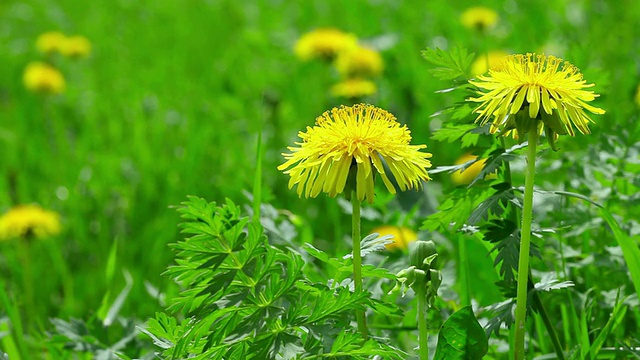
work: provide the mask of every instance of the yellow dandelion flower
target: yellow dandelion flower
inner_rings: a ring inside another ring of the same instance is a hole
[[[355,47],[357,43],[357,39],[354,35],[346,33],[334,28],[320,28],[305,34],[299,39],[295,45],[294,50],[296,56],[303,60],[309,60],[315,58],[319,58],[327,60],[333,59],[337,54],[350,48]]]
[[[64,42],[62,47],[60,50],[62,54],[68,57],[73,58],[81,58],[85,57],[89,55],[91,51],[91,43],[86,37],[82,36],[72,36],[67,38]]]
[[[45,54],[52,54],[57,52],[61,52],[63,47],[66,40],[66,36],[62,33],[57,31],[52,31],[41,34],[36,41],[36,48],[41,52]]]
[[[534,124],[539,132],[545,131],[550,142],[558,136],[566,134],[575,136],[574,127],[584,134],[589,133],[588,123],[593,121],[584,110],[597,114],[605,114],[603,110],[587,104],[599,95],[583,89],[594,86],[594,84],[587,84],[578,68],[568,62],[553,56],[538,55],[529,53],[525,55],[511,55],[506,57],[500,70],[490,70],[487,76],[482,75],[469,82],[479,88],[478,93],[479,97],[466,100],[481,103],[474,111],[479,114],[478,119],[483,125],[492,119],[491,133],[499,130],[503,136],[513,131],[516,138],[521,138]]]
[[[370,232],[373,233],[377,233],[381,236],[389,235],[393,236],[393,243],[387,244],[386,247],[389,250],[403,250],[408,249],[410,243],[417,241],[418,236],[416,232],[408,228],[389,225],[385,225],[377,227]]]
[[[498,18],[497,12],[492,9],[485,7],[478,6],[480,7],[473,7],[469,8],[462,13],[460,19],[461,23],[467,28],[477,30],[481,32],[493,27],[497,24]]]
[[[5,240],[30,236],[38,238],[43,238],[55,235],[59,233],[61,228],[59,215],[54,212],[45,210],[36,205],[20,205],[11,209],[0,218],[0,240]]]
[[[459,170],[451,174],[451,178],[454,184],[459,185],[468,185],[479,175],[483,168],[486,162],[486,159],[482,159],[475,162],[470,166],[463,171]],[[466,153],[456,160],[455,164],[460,165],[470,161],[474,160],[478,157],[470,153]],[[493,179],[497,178],[497,173],[491,173],[493,174],[486,175],[484,179]]]
[[[509,54],[503,51],[492,51],[485,55],[481,55],[472,63],[471,68],[471,74],[474,78],[479,75],[485,74],[489,69],[494,70],[501,70],[500,66],[502,66],[504,58],[506,58]]]
[[[640,107],[640,83],[637,87],[635,95],[634,100],[637,106]]]
[[[371,77],[380,75],[382,72],[384,67],[382,57],[378,51],[362,46],[358,46],[348,50],[339,53],[335,63],[336,68],[340,74],[347,78],[360,77]]]
[[[353,98],[357,98],[374,94],[378,90],[374,82],[368,80],[357,78],[353,78],[351,79],[347,79],[336,84],[331,88],[331,95],[338,97]]]
[[[430,180],[426,170],[432,165],[427,159],[431,157],[431,153],[419,152],[427,145],[410,145],[411,135],[406,125],[400,125],[392,114],[384,110],[368,104],[359,104],[352,106],[342,106],[326,112],[316,119],[316,125],[298,134],[303,141],[295,144],[300,147],[287,147],[291,153],[282,154],[286,161],[277,168],[290,175],[289,188],[297,184],[297,192],[300,197],[315,197],[322,191],[333,197],[341,193],[347,188],[356,190],[357,199],[361,201],[365,199],[371,204],[374,199],[374,172],[378,173],[389,191],[394,195],[396,191],[387,174],[383,162],[385,161],[402,191],[420,187],[422,181]]]
[[[65,90],[66,84],[63,75],[55,68],[45,63],[39,62],[31,62],[26,68],[23,77],[24,84],[28,90],[38,93],[51,94],[57,94],[61,93]]]

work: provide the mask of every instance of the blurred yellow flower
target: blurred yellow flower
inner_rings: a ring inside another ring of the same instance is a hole
[[[20,205],[10,209],[9,211],[0,217],[0,240],[6,240],[16,238],[32,236],[39,238],[43,238],[55,235],[59,233],[61,228],[59,215],[54,212],[45,210],[36,205]]]
[[[71,58],[80,58],[85,57],[89,55],[91,51],[91,43],[86,37],[82,36],[73,36],[66,38],[60,51],[64,55]]]
[[[63,47],[66,40],[66,36],[62,33],[57,31],[52,31],[41,34],[36,41],[36,46],[39,51],[45,54],[52,54],[57,52],[61,52]]]
[[[307,60],[315,58],[319,58],[329,60],[333,59],[337,54],[350,48],[356,46],[357,42],[355,35],[349,34],[333,28],[320,28],[305,34],[299,39],[295,45],[294,50],[296,56],[303,60]]]
[[[513,131],[515,137],[520,138],[534,125],[539,132],[545,131],[549,139],[553,139],[559,135],[567,134],[574,136],[574,126],[583,134],[590,133],[587,123],[594,121],[586,114],[585,110],[595,114],[605,114],[604,110],[592,106],[587,103],[599,96],[592,91],[583,90],[595,85],[587,84],[577,67],[557,57],[529,53],[525,55],[518,54],[506,57],[502,67],[497,70],[490,70],[487,76],[481,75],[469,82],[479,88],[477,98],[470,98],[466,100],[481,103],[474,111],[479,114],[478,119],[483,125],[492,119],[491,133],[499,131],[503,136]]]
[[[411,138],[410,132],[406,125],[400,125],[392,114],[382,109],[366,104],[359,104],[352,106],[342,106],[326,112],[317,118],[315,127],[307,127],[306,133],[298,132],[302,142],[296,143],[299,147],[287,147],[291,153],[282,153],[286,161],[277,168],[290,176],[289,189],[296,185],[298,196],[315,197],[322,191],[333,197],[347,189],[354,189],[358,200],[372,203],[374,199],[374,179],[376,171],[380,176],[387,189],[393,194],[397,191],[387,176],[383,161],[387,164],[401,190],[421,187],[421,181],[430,180],[426,170],[432,165],[427,159],[431,157],[431,153],[419,152],[427,145],[409,145]]]
[[[635,95],[634,100],[637,106],[640,107],[640,83],[637,87]]]
[[[497,12],[489,8],[485,7],[478,6],[469,8],[463,12],[460,18],[461,23],[467,28],[477,30],[481,32],[493,27],[497,24],[498,18]]]
[[[358,46],[339,53],[335,63],[336,68],[341,75],[348,78],[359,77],[370,77],[380,75],[383,70],[383,61],[379,52],[370,48]]]
[[[485,55],[481,55],[471,64],[471,73],[472,77],[484,74],[490,69],[495,70],[501,70],[500,65],[501,67],[505,59],[509,54],[503,51],[492,51]]]
[[[409,243],[416,241],[418,237],[417,233],[410,229],[405,227],[402,227],[387,225],[377,227],[370,232],[373,233],[378,233],[380,236],[391,235],[393,236],[393,243],[387,244],[386,247],[388,250],[392,250],[396,249],[401,250],[408,249]]]
[[[38,93],[51,94],[57,94],[62,93],[65,89],[66,84],[63,75],[55,68],[45,63],[39,62],[31,62],[26,68],[24,72],[23,79],[24,84],[28,90]]]
[[[486,159],[482,159],[475,162],[470,166],[463,171],[457,171],[451,174],[451,178],[454,184],[459,185],[467,185],[471,183],[480,173],[486,163]],[[478,157],[470,153],[466,153],[456,160],[455,165],[460,165],[470,161],[474,160]],[[495,172],[485,176],[485,179],[495,179],[497,176]]]
[[[333,96],[339,97],[352,98],[357,98],[374,94],[378,90],[374,82],[368,80],[357,78],[353,78],[351,79],[347,79],[336,84],[331,88],[331,92]]]

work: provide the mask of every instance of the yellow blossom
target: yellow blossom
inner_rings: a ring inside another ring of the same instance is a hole
[[[352,98],[357,98],[374,94],[377,90],[375,83],[371,81],[363,79],[357,78],[353,78],[351,79],[347,79],[336,84],[331,88],[331,92],[333,96],[339,97]]]
[[[28,90],[38,93],[51,94],[57,94],[62,93],[65,89],[66,84],[63,75],[55,68],[45,63],[39,62],[31,62],[26,68],[24,72],[23,79],[24,84]]]
[[[501,70],[500,67],[503,63],[504,58],[508,56],[509,54],[503,51],[492,51],[485,55],[481,55],[472,63],[471,68],[471,74],[473,77],[484,74],[490,69],[495,70]]]
[[[552,142],[558,134],[575,136],[574,127],[584,134],[589,133],[588,122],[594,122],[584,110],[597,114],[605,114],[603,110],[587,104],[598,96],[592,91],[583,90],[595,85],[586,83],[578,68],[568,62],[553,56],[538,55],[529,53],[525,55],[511,55],[506,57],[501,68],[489,71],[488,75],[482,75],[469,82],[479,88],[477,92],[479,97],[466,100],[481,103],[475,110],[481,125],[491,121],[491,133],[499,131],[504,136],[513,131],[516,138],[520,138],[532,128],[540,132],[545,131],[548,140]]]
[[[61,52],[63,47],[66,40],[66,36],[62,33],[57,31],[52,31],[41,34],[36,41],[36,46],[39,51],[45,54],[52,54],[57,52]]]
[[[393,195],[396,191],[388,176],[384,161],[402,191],[420,187],[422,181],[430,180],[426,170],[431,166],[429,153],[419,151],[427,145],[410,145],[411,137],[409,129],[397,122],[395,116],[384,110],[367,104],[359,104],[352,106],[342,106],[326,112],[316,119],[316,125],[297,135],[303,140],[297,143],[298,147],[288,147],[290,153],[284,153],[285,162],[277,168],[290,175],[289,188],[297,187],[298,196],[315,197],[322,191],[333,197],[347,189],[354,189],[358,200],[366,200],[372,204],[374,197],[374,176],[377,171],[387,188]]]
[[[64,42],[62,47],[60,51],[64,55],[71,58],[80,58],[85,57],[89,55],[91,51],[91,43],[86,37],[82,36],[72,36],[67,38]]]
[[[640,107],[640,83],[637,87],[635,95],[634,100],[637,106]]]
[[[403,250],[408,249],[410,243],[416,241],[418,237],[417,233],[410,229],[405,227],[402,227],[387,225],[377,227],[370,232],[373,233],[378,233],[380,236],[391,235],[393,236],[393,243],[387,244],[386,247],[389,250],[395,250],[393,249]]]
[[[478,176],[482,170],[486,162],[486,159],[482,159],[475,162],[464,170],[460,170],[456,171],[451,174],[451,178],[454,184],[459,185],[467,185],[471,183]],[[470,153],[466,153],[459,158],[455,163],[456,165],[460,165],[473,160],[477,160],[477,156],[473,155]],[[497,177],[496,173],[493,173],[486,176],[485,179],[494,179]]]
[[[463,12],[460,18],[461,23],[466,27],[470,29],[474,29],[482,32],[488,29],[493,27],[497,24],[498,18],[498,14],[493,10],[489,8],[485,7],[477,6],[479,7],[472,7]]]
[[[302,60],[307,60],[315,58],[319,58],[329,60],[334,58],[337,54],[350,48],[355,47],[357,43],[357,39],[354,35],[346,33],[334,28],[320,28],[305,34],[299,39],[295,45],[294,50],[295,54]]]
[[[383,70],[383,61],[379,52],[370,48],[358,46],[351,49],[339,53],[335,63],[336,68],[341,75],[348,78],[361,77],[368,77],[377,76],[381,74]]]
[[[5,240],[30,236],[38,238],[43,238],[55,235],[60,232],[60,219],[58,214],[54,212],[45,210],[36,205],[20,205],[10,209],[10,210],[0,217],[0,240]]]

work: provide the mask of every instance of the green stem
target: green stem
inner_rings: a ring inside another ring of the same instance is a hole
[[[462,308],[471,304],[470,297],[471,299],[470,280],[469,265],[467,248],[466,243],[467,239],[463,236],[458,236],[459,262],[461,290],[460,293],[460,301]]]
[[[428,338],[426,313],[427,307],[425,290],[424,286],[418,285],[416,296],[417,297],[418,305],[417,315],[418,319],[419,339],[419,360],[429,360],[428,351]],[[421,280],[417,280],[417,283],[421,284],[425,282]]]
[[[525,359],[525,326],[527,303],[528,276],[531,230],[533,196],[535,169],[536,148],[538,139],[537,128],[534,126],[529,129],[528,136],[527,166],[525,182],[524,202],[522,216],[521,239],[520,244],[518,270],[516,307],[515,322],[515,356],[516,360],[520,360]]]
[[[358,293],[363,291],[363,285],[361,269],[361,265],[362,261],[361,256],[361,246],[360,241],[361,237],[360,220],[361,216],[360,211],[360,203],[354,190],[351,195],[352,211],[352,231],[353,253],[353,268],[355,292]],[[356,310],[356,318],[359,331],[365,339],[368,337],[368,331],[366,323],[366,316],[365,312],[361,310]]]

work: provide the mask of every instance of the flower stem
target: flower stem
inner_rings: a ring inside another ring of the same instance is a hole
[[[418,305],[417,315],[418,319],[419,341],[419,360],[429,360],[428,351],[428,337],[426,316],[427,316],[426,309],[427,311],[426,297],[425,290],[424,286],[418,285],[416,296],[417,297]],[[423,280],[418,283],[422,284]]]
[[[518,269],[516,309],[515,320],[515,360],[521,360],[525,358],[525,326],[527,303],[528,277],[530,245],[532,216],[532,211],[535,168],[536,149],[538,138],[537,126],[533,126],[528,133],[528,141],[527,164],[525,183],[524,202],[522,216],[521,238],[520,245]]]
[[[352,231],[353,253],[353,263],[354,285],[356,294],[363,291],[363,285],[361,269],[361,265],[362,261],[361,256],[361,246],[360,241],[361,237],[360,220],[361,215],[360,212],[360,203],[354,190],[351,195],[352,211]],[[359,331],[365,339],[368,337],[368,331],[366,323],[366,316],[364,311],[360,310],[356,310],[356,318]]]

